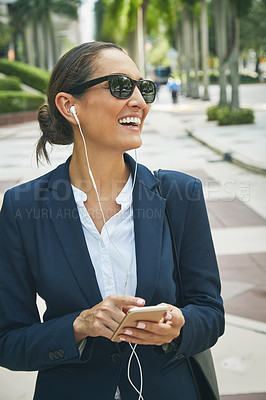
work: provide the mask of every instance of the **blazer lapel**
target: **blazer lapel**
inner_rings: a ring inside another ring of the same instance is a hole
[[[66,163],[57,168],[52,175],[49,184],[49,198],[48,207],[51,211],[53,225],[59,240],[74,276],[78,283],[82,292],[89,303],[92,306],[102,301],[102,299],[92,263],[88,252],[86,243],[79,217],[70,182],[69,175],[69,169],[70,157]]]
[[[163,229],[166,200],[154,192],[154,188],[158,183],[158,179],[144,166],[138,164],[138,169],[136,182],[133,194],[134,225],[135,231],[136,263],[137,261],[137,286],[136,295],[145,299],[147,304],[150,304],[156,287],[161,265],[160,266]],[[129,164],[133,174],[135,167],[135,161],[127,155],[124,157]]]
[[[156,285],[160,270],[161,251],[164,219],[166,200],[153,191],[159,180],[144,166],[138,165],[137,177],[133,195],[134,224],[137,271],[137,286],[136,295],[145,299],[147,304],[150,304]],[[102,301],[102,299],[93,266],[88,251],[72,190],[69,175],[69,169],[70,157],[66,163],[58,167],[53,173],[49,182],[49,196],[48,207],[51,212],[53,225],[72,272],[89,304],[92,306]],[[125,160],[128,164],[133,174],[135,170],[135,162],[129,155],[125,154]]]

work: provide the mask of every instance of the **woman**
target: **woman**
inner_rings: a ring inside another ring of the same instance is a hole
[[[34,400],[114,399],[177,400],[198,400],[192,375],[187,362],[187,358],[212,346],[223,331],[223,308],[220,296],[220,282],[200,182],[192,177],[172,171],[162,172],[162,186],[169,189],[167,193],[167,207],[172,210],[175,241],[178,249],[186,304],[180,309],[180,286],[175,280],[171,238],[165,216],[166,200],[156,192],[158,180],[145,166],[139,165],[125,152],[141,145],[141,129],[155,95],[154,83],[142,79],[136,66],[120,47],[109,43],[94,42],[80,45],[63,56],[54,69],[48,89],[48,103],[39,110],[39,121],[42,132],[37,148],[37,157],[48,156],[45,146],[47,142],[54,144],[74,144],[72,157],[53,171],[35,180],[12,189],[5,194],[0,221],[0,292],[1,296],[0,349],[0,364],[12,370],[39,370]],[[109,340],[131,306],[154,305],[167,302],[172,307],[158,324],[140,320],[136,326],[126,328],[119,337],[120,344]],[[41,324],[36,304],[36,292],[45,300],[47,308]],[[132,350],[128,343],[138,344],[136,351],[143,371],[133,356],[128,377],[127,369]]]

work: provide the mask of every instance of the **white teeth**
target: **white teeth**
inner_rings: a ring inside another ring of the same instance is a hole
[[[137,117],[129,117],[125,118],[122,118],[117,121],[121,124],[127,124],[131,123],[136,124],[141,124],[141,119]]]

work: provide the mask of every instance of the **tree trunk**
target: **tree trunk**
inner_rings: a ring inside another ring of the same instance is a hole
[[[239,103],[239,66],[238,62],[239,52],[239,21],[237,17],[235,7],[231,3],[230,10],[232,26],[232,37],[233,47],[230,59],[231,81],[232,93],[230,109],[236,108],[240,108]]]
[[[183,32],[184,40],[185,60],[186,80],[186,96],[191,98],[192,94],[191,81],[190,75],[191,63],[191,50],[190,52],[191,46],[191,30],[190,17],[188,7],[184,6],[184,22],[183,26],[184,34]]]
[[[136,40],[136,31],[131,31],[129,34],[128,40],[128,44],[127,51],[128,49],[128,54],[134,61],[137,64]]]
[[[53,67],[56,64],[57,60],[57,52],[56,39],[55,34],[54,25],[51,14],[49,13],[47,16],[47,24],[48,30],[50,33],[51,52],[52,59],[50,65],[49,64],[49,69]]]
[[[32,65],[35,65],[34,47],[34,43],[33,28],[32,24],[28,24],[24,29],[25,45],[27,57],[27,62]]]
[[[147,12],[148,8],[149,0],[143,0],[142,9],[143,28],[143,46],[144,64],[144,73],[143,77],[146,77],[146,72],[147,74],[146,67],[146,50],[145,46],[146,42],[147,24],[146,22]]]
[[[145,59],[144,40],[143,21],[143,11],[142,6],[138,6],[137,21],[137,30],[136,28],[137,34],[137,47],[138,51],[137,64],[139,69],[142,76],[145,77]]]
[[[23,59],[24,62],[29,64],[30,63],[29,58],[28,44],[27,41],[26,37],[25,28],[24,28],[22,32],[22,37]]]
[[[200,97],[199,94],[199,81],[198,77],[199,67],[199,54],[198,35],[198,22],[197,17],[195,14],[193,17],[193,41],[194,61],[194,69],[195,75],[193,87],[193,98],[197,99]]]
[[[227,98],[226,89],[227,81],[225,72],[226,62],[225,58],[227,53],[227,35],[226,22],[226,18],[227,0],[216,0],[215,5],[216,6],[215,13],[216,38],[216,47],[217,55],[219,59],[219,75],[220,95],[219,106],[227,105]]]
[[[42,22],[42,33],[43,39],[45,43],[44,54],[44,68],[48,70],[49,69],[48,58],[49,46],[48,33],[47,26],[47,22],[46,18],[43,17]]]
[[[40,55],[39,42],[38,25],[38,24],[36,20],[34,20],[33,23],[33,37],[34,55],[34,65],[38,67],[40,67]]]
[[[181,82],[181,93],[183,96],[184,92],[184,85],[182,85],[183,66],[183,55],[182,40],[182,36],[181,21],[179,21],[176,27],[176,35],[175,33],[176,41],[175,39],[176,44],[176,48],[178,52],[178,67],[179,75]]]
[[[203,100],[209,100],[208,85],[209,85],[208,66],[208,53],[209,49],[208,30],[208,16],[207,5],[206,0],[201,0],[201,42],[202,58],[203,80],[204,89]]]

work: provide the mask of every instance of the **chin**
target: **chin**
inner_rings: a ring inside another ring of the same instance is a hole
[[[136,149],[141,147],[142,143],[142,140],[139,136],[138,140],[135,140],[133,144],[133,141],[126,147],[124,151],[128,151]]]

